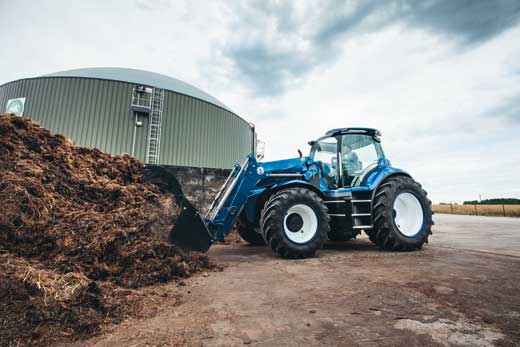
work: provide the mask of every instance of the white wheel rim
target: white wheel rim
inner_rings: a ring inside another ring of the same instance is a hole
[[[420,233],[423,226],[424,216],[422,205],[414,194],[406,192],[403,192],[398,195],[395,200],[393,206],[395,224],[401,234],[408,237],[413,237]]]
[[[289,240],[295,243],[301,244],[305,243],[309,241],[314,237],[317,232],[318,226],[318,219],[314,210],[310,207],[304,204],[298,204],[291,207],[286,213],[284,219],[284,231]],[[300,229],[295,231],[290,230],[287,223],[288,217],[293,214],[298,215],[301,219],[303,223]]]

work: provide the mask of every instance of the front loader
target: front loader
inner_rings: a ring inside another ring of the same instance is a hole
[[[368,234],[370,240],[384,250],[407,251],[419,249],[427,242],[433,225],[431,203],[422,187],[405,171],[391,166],[380,145],[380,132],[370,128],[341,128],[328,131],[324,136],[310,142],[310,155],[305,157],[300,153],[298,158],[268,162],[259,162],[250,154],[242,165],[236,164],[208,210],[201,215],[185,197],[176,179],[159,170],[148,170],[152,182],[168,185],[175,194],[182,211],[168,238],[172,243],[186,250],[207,251],[214,241],[222,239],[230,233],[235,223],[241,237],[252,244],[266,244],[275,252],[285,258],[303,258],[313,256],[327,240],[340,241],[354,238],[362,231]]]

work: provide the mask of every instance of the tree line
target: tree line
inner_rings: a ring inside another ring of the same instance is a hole
[[[494,198],[492,199],[485,199],[480,201],[476,200],[468,201],[464,201],[463,205],[515,205],[520,204],[520,199],[512,198]]]

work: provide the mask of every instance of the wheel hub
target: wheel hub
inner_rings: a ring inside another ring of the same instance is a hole
[[[296,232],[300,231],[304,223],[302,218],[299,214],[295,213],[290,213],[292,214],[288,215],[286,220],[287,228],[292,232]]]
[[[303,244],[312,240],[318,232],[318,218],[314,210],[309,206],[305,204],[297,204],[290,207],[286,213],[283,223],[284,233],[291,242],[298,244]]]
[[[393,205],[393,212],[394,222],[400,233],[407,237],[414,237],[420,233],[423,227],[424,221],[424,213],[423,208],[419,200],[414,194],[407,192],[401,192],[395,199]]]

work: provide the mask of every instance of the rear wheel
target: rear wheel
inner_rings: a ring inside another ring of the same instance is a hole
[[[322,248],[327,238],[327,234],[330,229],[329,224],[330,218],[327,213],[327,208],[320,197],[312,191],[304,188],[291,188],[274,193],[268,201],[262,211],[260,223],[262,235],[265,241],[276,253],[285,258],[304,258],[313,256],[317,250]]]
[[[423,244],[428,242],[428,238],[431,233],[431,228],[433,224],[432,215],[431,202],[427,197],[426,191],[422,189],[421,185],[409,177],[401,176],[389,179],[379,187],[374,198],[373,217],[373,230],[367,230],[370,240],[383,249],[397,251],[409,251],[423,248]]]

